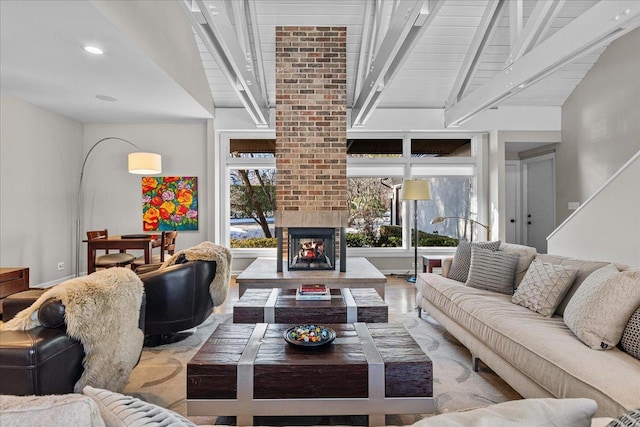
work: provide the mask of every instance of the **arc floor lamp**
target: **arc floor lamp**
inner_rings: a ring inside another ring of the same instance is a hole
[[[417,209],[419,200],[431,200],[430,183],[426,180],[404,180],[402,185],[401,200],[413,200],[414,202],[413,212],[414,216],[414,230],[415,234],[414,253],[414,276],[407,278],[407,282],[415,283],[417,278],[418,264],[417,265],[418,253],[418,218]]]
[[[144,152],[135,144],[125,139],[117,137],[105,137],[96,142],[89,150],[83,160],[79,182],[77,196],[76,236],[76,253],[75,276],[79,278],[80,262],[80,252],[81,240],[80,233],[81,217],[82,195],[82,185],[87,161],[94,149],[104,142],[109,141],[121,141],[135,148],[137,151],[128,154],[128,169],[129,173],[143,175],[149,175],[158,174],[162,172],[161,161],[161,155],[156,153]]]

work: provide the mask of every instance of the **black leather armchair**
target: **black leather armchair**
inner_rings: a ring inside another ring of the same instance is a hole
[[[146,299],[145,330],[145,346],[151,346],[175,342],[187,337],[190,332],[183,332],[197,326],[209,317],[213,311],[213,304],[209,292],[209,286],[216,274],[216,261],[189,261],[184,263],[145,273],[139,276],[144,284]]]

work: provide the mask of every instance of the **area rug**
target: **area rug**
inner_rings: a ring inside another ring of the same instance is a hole
[[[424,313],[421,319],[414,313],[390,314],[389,321],[402,323],[433,361],[435,409],[436,414],[478,407],[521,398],[514,390],[489,369],[483,368],[477,373],[472,371],[470,353],[454,338],[434,320]],[[186,364],[197,351],[219,323],[231,322],[231,314],[212,314],[189,338],[177,343],[144,349],[140,363],[133,371],[124,393],[138,397],[155,404],[174,410],[197,424],[233,424],[233,417],[216,417],[188,416],[186,409]],[[298,424],[343,425],[347,424],[360,425],[366,424],[366,417],[314,417],[306,420],[261,418],[255,421],[263,425],[294,425]],[[387,416],[386,425],[405,425],[435,414]]]

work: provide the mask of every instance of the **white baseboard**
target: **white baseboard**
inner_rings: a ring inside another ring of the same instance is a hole
[[[63,277],[55,280],[35,285],[30,285],[31,290],[32,289],[46,289],[63,282],[75,277],[74,275],[70,275],[70,276]]]

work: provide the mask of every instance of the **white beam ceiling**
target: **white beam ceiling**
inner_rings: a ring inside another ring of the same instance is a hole
[[[181,4],[194,29],[218,64],[238,96],[257,127],[269,127],[268,103],[265,95],[266,91],[261,87],[263,82],[258,73],[254,71],[254,62],[255,55],[243,48],[242,43],[247,47],[251,46],[249,33],[238,32],[227,12],[227,4],[222,0],[209,0],[206,5],[203,0],[184,0]],[[238,13],[244,13],[249,12],[249,8],[241,7],[234,11]]]
[[[363,126],[379,102],[385,90],[425,29],[429,26],[443,2],[442,0],[398,0],[392,19],[373,61],[361,89],[354,103],[352,111],[352,127]]]
[[[478,67],[480,60],[484,53],[496,29],[498,20],[503,10],[507,0],[497,0],[488,2],[481,22],[477,30],[464,61],[460,69],[456,80],[447,101],[446,106],[451,106],[458,102],[465,93],[472,78]]]
[[[591,8],[524,55],[486,83],[445,110],[445,127],[454,126],[463,123],[482,111],[497,105],[501,102],[553,73],[576,59],[589,53],[640,26],[640,8],[635,0],[602,0]]]

